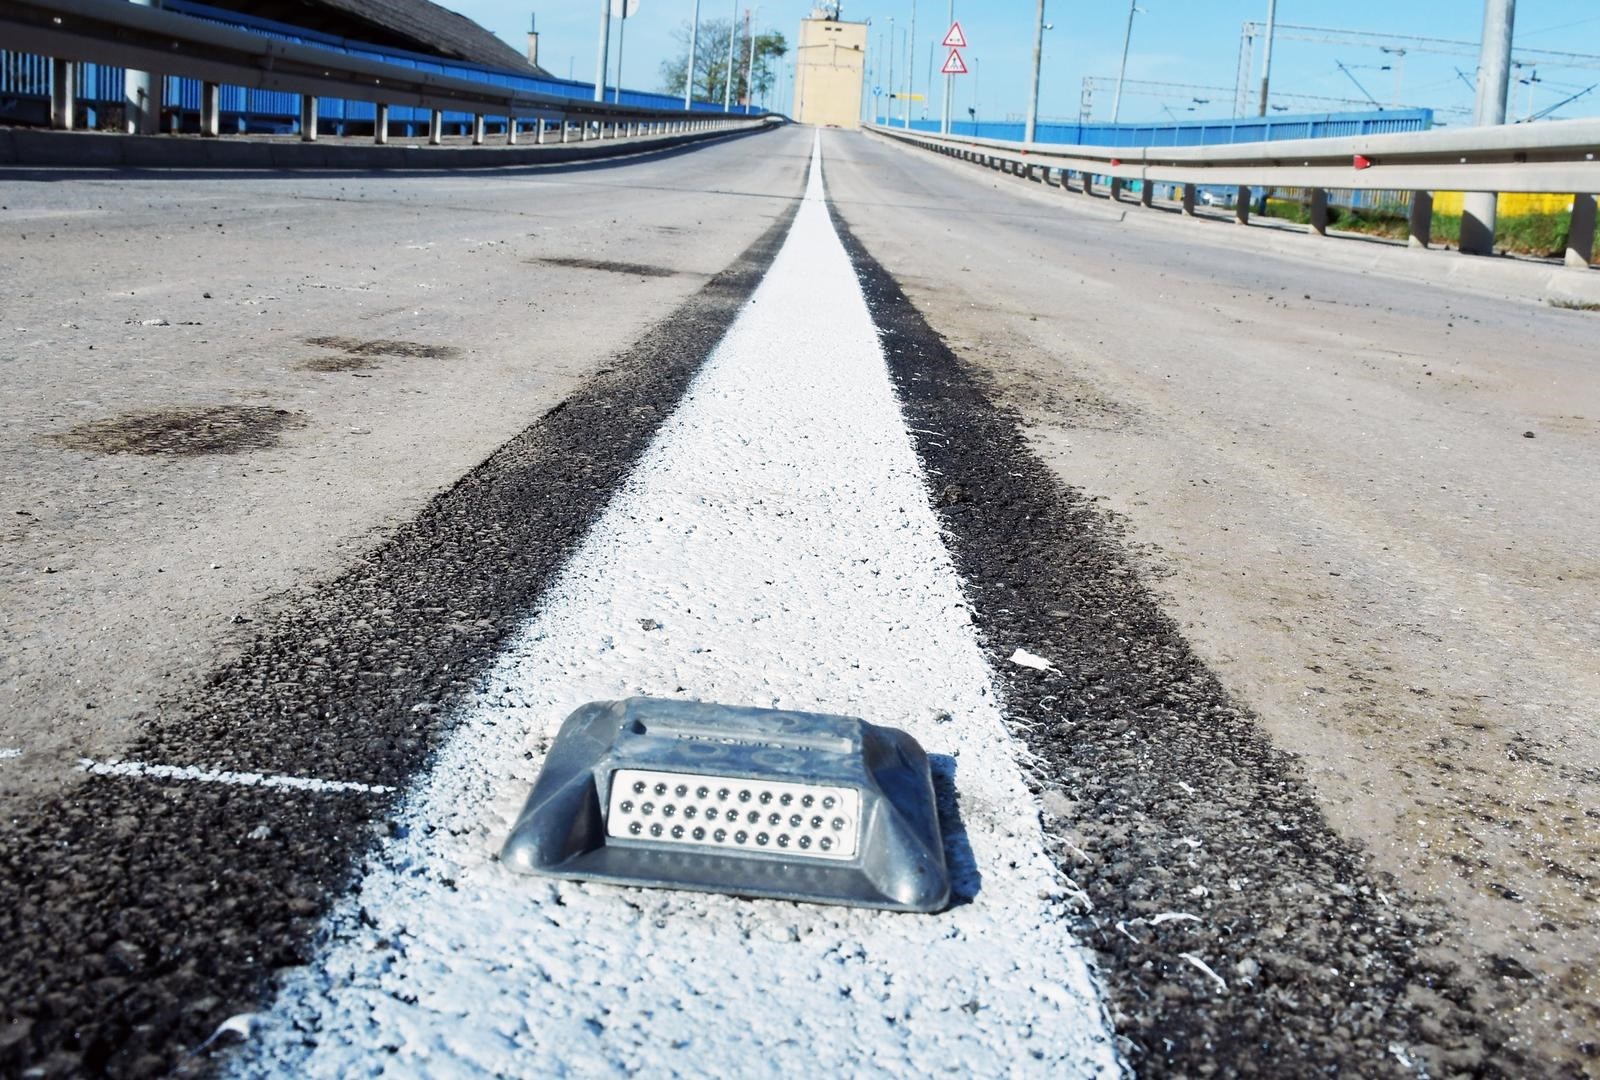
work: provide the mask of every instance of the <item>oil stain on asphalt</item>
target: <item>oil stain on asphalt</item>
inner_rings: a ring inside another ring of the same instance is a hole
[[[208,406],[182,406],[134,411],[81,424],[66,432],[44,435],[43,440],[65,448],[108,454],[124,454],[187,456],[236,453],[264,449],[277,445],[283,432],[305,425],[303,414],[265,406],[212,405]]]

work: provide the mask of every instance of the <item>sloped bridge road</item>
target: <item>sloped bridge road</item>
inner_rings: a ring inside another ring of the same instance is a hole
[[[0,720],[0,1071],[16,1075],[773,1075],[1583,1075],[1596,1067],[1596,656],[1594,315],[1339,267],[1281,241],[1199,221],[1143,220],[860,134],[792,129],[605,163],[453,175],[11,174],[4,178],[6,435],[4,720]],[[924,916],[512,875],[496,856],[562,719],[580,703],[636,694],[843,713],[909,730],[931,754],[954,890],[949,908]]]

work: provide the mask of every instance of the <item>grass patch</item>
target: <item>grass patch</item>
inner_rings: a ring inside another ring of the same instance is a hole
[[[1570,211],[1501,216],[1497,219],[1495,246],[1498,251],[1558,259],[1564,254],[1571,223]],[[1400,239],[1408,236],[1408,215],[1404,208],[1369,208],[1353,209],[1329,206],[1329,227],[1339,230]],[[1452,247],[1459,245],[1461,215],[1435,213],[1432,241]],[[1307,224],[1310,219],[1309,206],[1300,202],[1281,199],[1268,199],[1267,216]]]
[[[1600,311],[1600,302],[1594,302],[1575,300],[1563,298],[1550,298],[1547,302],[1552,307],[1561,309],[1590,312]]]

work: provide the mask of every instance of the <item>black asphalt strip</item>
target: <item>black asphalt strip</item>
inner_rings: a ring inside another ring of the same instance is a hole
[[[580,390],[504,446],[348,571],[263,616],[262,630],[192,698],[166,703],[124,759],[237,772],[319,778],[401,789],[426,765],[448,731],[453,705],[474,689],[510,633],[536,611],[540,596],[623,481],[771,265],[799,205],[795,200],[739,258]],[[306,962],[320,915],[352,882],[387,825],[399,794],[323,793],[189,781],[91,776],[70,790],[13,816],[0,830],[0,1074],[145,1076],[208,1071],[211,1050],[197,1051],[224,1019],[262,1007],[278,969]]]
[[[987,656],[999,675],[1009,722],[1034,758],[1031,783],[1045,798],[1045,835],[1058,866],[1086,895],[1076,932],[1094,952],[1125,1058],[1141,1076],[1552,1075],[1506,1047],[1507,1032],[1475,1003],[1468,984],[1436,947],[1449,929],[1442,917],[1407,897],[1328,826],[1293,758],[1270,745],[1255,718],[1232,699],[1142,583],[1110,517],[1054,475],[1028,447],[1018,418],[1001,407],[984,377],[954,355],[835,211],[833,216],[863,285],[954,561],[963,579]],[[1039,671],[1009,662],[1018,646],[1054,662],[1055,670]]]

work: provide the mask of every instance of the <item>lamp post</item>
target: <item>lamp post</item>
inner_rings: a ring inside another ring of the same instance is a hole
[[[753,75],[756,41],[754,28],[756,15],[759,11],[759,5],[747,11],[747,33],[749,52],[747,67],[745,112],[748,116],[752,112],[754,94]]]
[[[1044,28],[1045,0],[1037,0],[1032,72],[1024,136],[1024,142],[1030,143],[1034,141],[1036,130]]]
[[[909,131],[911,116],[911,96],[914,91],[914,64],[916,9],[916,1],[912,0],[909,29],[907,39],[906,71],[907,91],[903,114],[903,127]]]
[[[600,0],[600,26],[597,50],[596,69],[594,92],[594,100],[599,103],[604,101],[606,77],[608,72],[608,54],[610,23],[610,12],[611,0]]]
[[[1269,0],[1265,38],[1263,69],[1260,91],[1259,116],[1268,116],[1269,106],[1269,87],[1273,44],[1275,29],[1276,0]]]
[[[698,19],[700,7],[700,0],[694,0],[691,34],[686,72],[686,76],[684,96],[684,108],[686,112],[692,108],[692,101],[694,70],[696,59],[698,24]]]
[[[1114,100],[1112,121],[1113,125],[1118,122],[1120,114],[1120,105],[1131,43],[1131,37],[1135,16],[1140,10],[1137,6],[1137,0],[1130,0],[1129,12],[1126,27],[1124,44]]]
[[[733,70],[736,62],[735,47],[737,36],[736,30],[738,7],[738,0],[734,0],[730,17],[729,30],[728,64],[725,84],[724,109],[725,113],[731,112]]]
[[[1475,123],[1478,127],[1504,124],[1507,109],[1511,61],[1515,0],[1486,0],[1475,104]],[[1497,216],[1497,193],[1470,192],[1465,195],[1460,235],[1460,250],[1465,253],[1492,254]]]

